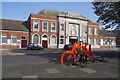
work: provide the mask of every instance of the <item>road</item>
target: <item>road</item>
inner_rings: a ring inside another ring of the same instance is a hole
[[[118,78],[118,71],[120,68],[118,65],[118,61],[120,60],[119,55],[119,51],[114,51],[110,53],[104,52],[96,52],[98,55],[102,53],[103,56],[104,54],[104,61],[101,63],[90,63],[84,68],[79,67],[81,66],[71,66],[63,65],[59,63],[59,59],[61,55],[64,50],[42,50],[44,51],[34,50],[29,51],[27,50],[6,50],[2,51],[3,54],[5,53],[16,54],[17,52],[17,55],[4,55],[2,57],[2,67],[3,73],[2,71],[3,77],[4,78],[27,78],[25,77],[31,78],[29,77],[36,78]],[[18,54],[22,54],[23,55],[18,55]]]

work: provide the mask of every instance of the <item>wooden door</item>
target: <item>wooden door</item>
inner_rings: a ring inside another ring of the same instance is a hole
[[[42,40],[42,46],[43,48],[47,48],[47,40]]]
[[[27,46],[27,40],[21,40],[21,46],[22,48],[26,48]]]

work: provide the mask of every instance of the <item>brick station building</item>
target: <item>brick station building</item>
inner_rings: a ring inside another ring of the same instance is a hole
[[[102,36],[101,30],[99,30],[99,24],[93,22],[84,17],[78,13],[68,12],[61,12],[52,10],[48,10],[44,9],[43,10],[36,14],[30,14],[27,21],[11,20],[5,19],[1,19],[2,23],[2,27],[0,27],[0,46],[4,48],[5,47],[20,48],[24,48],[26,47],[28,43],[36,43],[44,47],[45,48],[63,48],[65,44],[75,43],[74,42],[74,41],[79,40],[79,41],[88,42],[92,45],[92,48],[99,48],[104,45],[101,40],[107,36]],[[116,44],[116,41],[115,42]]]

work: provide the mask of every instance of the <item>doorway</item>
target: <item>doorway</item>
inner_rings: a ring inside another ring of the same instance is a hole
[[[78,38],[76,37],[70,37],[69,39],[69,43],[72,44],[74,44],[74,42],[78,41]]]
[[[47,45],[47,40],[42,40],[42,47],[44,48],[48,48]]]

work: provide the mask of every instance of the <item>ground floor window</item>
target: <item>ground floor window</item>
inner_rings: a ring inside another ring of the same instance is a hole
[[[16,43],[16,38],[18,37],[16,35],[12,35],[12,43]]]
[[[53,34],[50,38],[50,44],[56,44],[56,38]]]
[[[2,34],[1,38],[2,36],[2,43],[7,43],[7,36],[3,34]]]
[[[94,45],[98,45],[98,39],[96,38],[94,38]]]
[[[87,42],[86,39],[86,37],[83,37],[83,42]]]
[[[60,44],[64,44],[64,36],[60,36]]]
[[[39,37],[36,33],[33,37],[33,43],[34,43],[38,44],[39,42]]]
[[[89,37],[88,39],[88,43],[92,45],[92,38]]]

